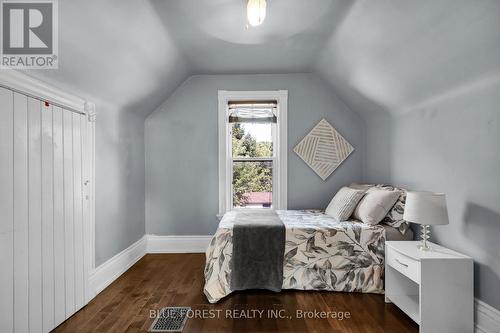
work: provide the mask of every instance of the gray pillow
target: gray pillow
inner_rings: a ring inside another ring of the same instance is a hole
[[[364,190],[355,189],[347,187],[342,187],[336,194],[326,209],[324,213],[333,217],[339,221],[345,221],[349,219],[359,202],[365,194]]]
[[[391,191],[374,188],[368,190],[355,209],[353,215],[354,218],[361,221],[366,224],[375,225],[382,221],[389,211],[394,205],[402,193],[399,191]]]
[[[406,197],[406,189],[398,188],[391,185],[381,184],[360,184],[354,183],[349,186],[352,188],[362,189],[376,188],[384,190],[393,191],[398,191],[401,193],[400,196],[393,207],[389,211],[380,223],[382,223],[393,227],[397,229],[404,235],[410,227],[409,223],[403,219]]]
[[[405,205],[406,197],[406,190],[389,185],[379,184],[375,186],[377,188],[390,191],[396,190],[401,192],[400,196],[396,203],[384,218],[381,222],[397,229],[404,235],[410,227],[409,223],[404,220],[403,217]]]

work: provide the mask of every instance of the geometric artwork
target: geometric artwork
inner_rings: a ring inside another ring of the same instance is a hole
[[[330,174],[334,172],[336,169],[354,150],[351,144],[343,137],[323,118],[294,148],[295,153],[325,181]]]

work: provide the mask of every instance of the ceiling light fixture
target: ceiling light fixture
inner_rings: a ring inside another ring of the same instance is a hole
[[[266,0],[248,0],[247,5],[247,15],[248,23],[252,26],[258,26],[262,24],[266,16]]]

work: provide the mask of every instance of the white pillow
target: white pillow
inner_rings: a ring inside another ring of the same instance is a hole
[[[333,217],[339,221],[345,221],[349,219],[357,205],[364,195],[366,191],[347,187],[342,187],[335,195],[326,209],[325,213]]]
[[[361,221],[366,224],[375,225],[382,221],[389,211],[394,205],[402,193],[399,191],[392,191],[370,188],[366,193],[357,206],[354,211],[353,217],[356,219]]]

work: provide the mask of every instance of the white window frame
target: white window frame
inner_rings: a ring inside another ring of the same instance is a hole
[[[234,91],[218,90],[218,125],[219,183],[219,217],[232,209],[232,186],[231,177],[232,171],[231,130],[231,126],[229,122],[229,114],[228,101],[263,101],[274,100],[278,101],[276,130],[273,136],[273,149],[275,152],[273,164],[273,209],[287,209],[287,110],[288,90],[262,91]]]

